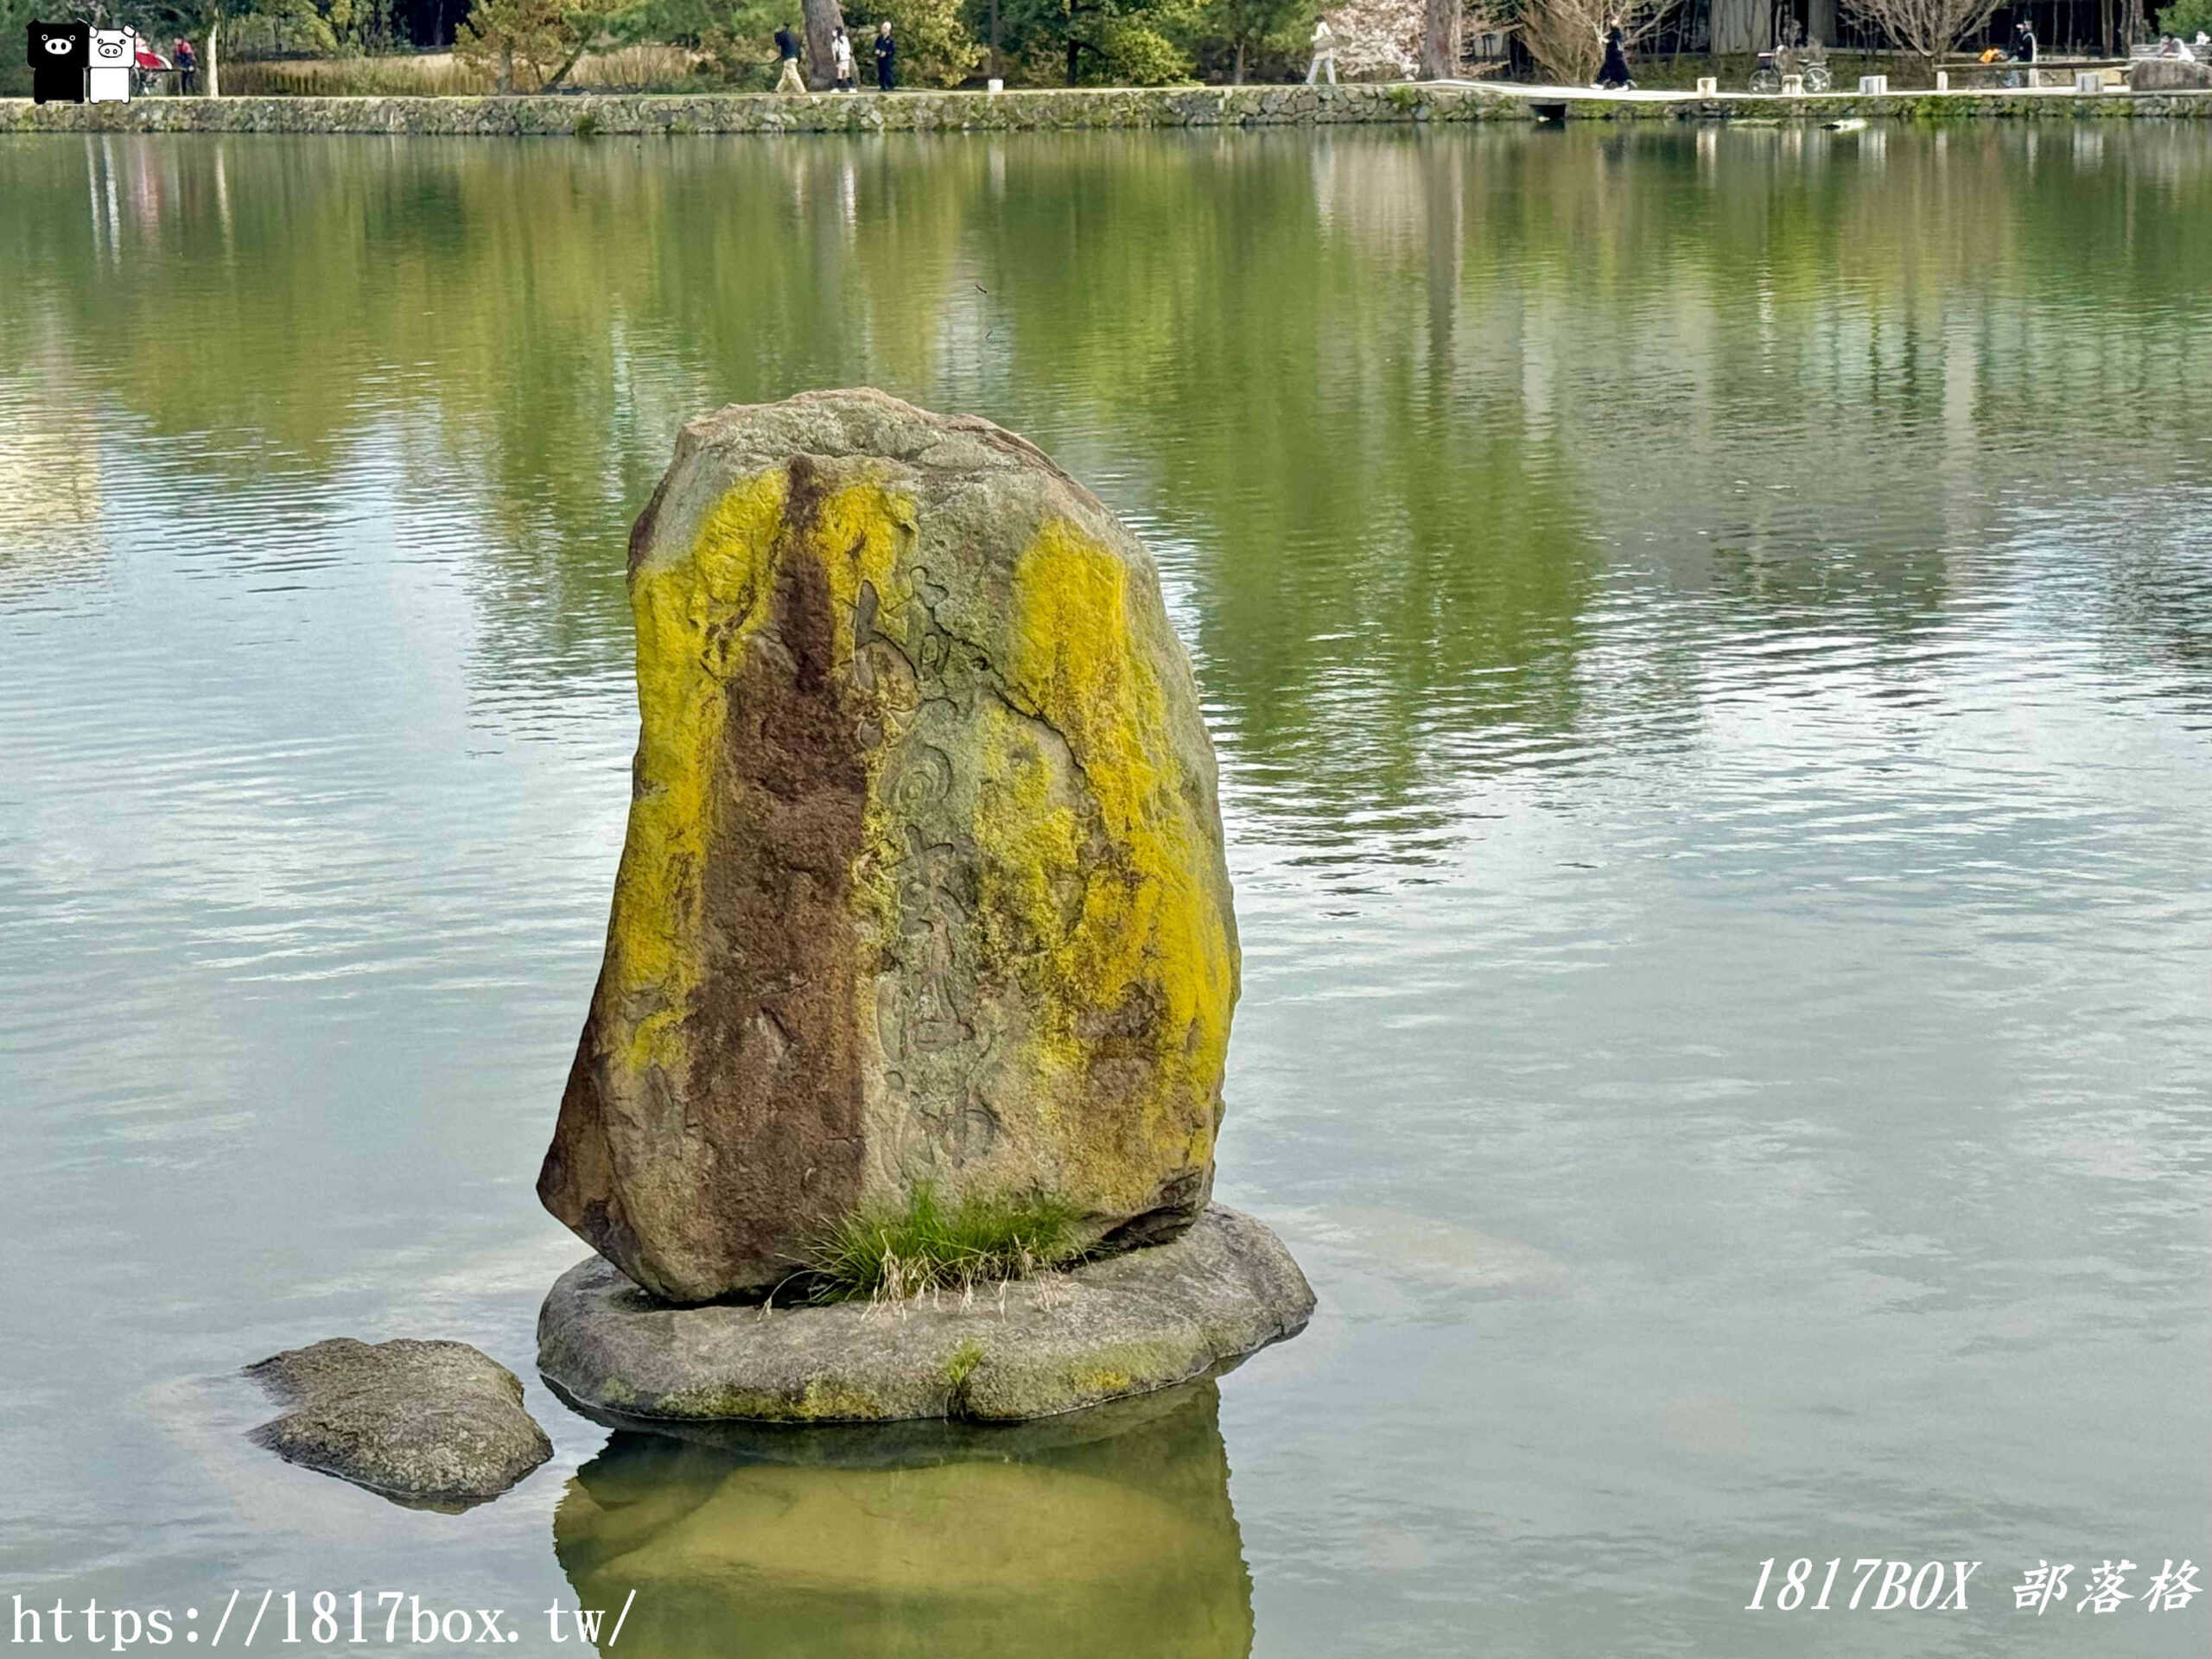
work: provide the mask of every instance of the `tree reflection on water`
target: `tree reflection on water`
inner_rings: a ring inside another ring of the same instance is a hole
[[[236,556],[285,562],[339,521],[382,515],[457,563],[476,596],[486,701],[628,671],[621,549],[686,417],[722,404],[865,382],[932,406],[982,411],[1033,436],[1132,518],[1160,552],[1196,655],[1237,806],[1269,839],[1319,862],[1420,865],[1464,832],[1486,779],[1536,778],[1695,728],[1706,711],[1695,630],[1645,626],[1638,588],[1703,596],[1726,626],[1819,633],[1841,624],[1906,643],[2004,579],[2008,517],[2126,478],[2152,491],[2189,475],[2190,353],[2212,252],[2212,136],[2183,121],[2088,134],[1996,122],[1873,138],[1804,130],[1105,134],[860,141],[54,140],[12,148],[0,258],[26,294],[0,323],[0,409],[48,410],[27,451],[67,449],[97,399],[118,404],[149,438],[136,464],[168,499],[261,498],[262,523],[234,512]],[[2132,575],[2100,601],[2154,615]]]

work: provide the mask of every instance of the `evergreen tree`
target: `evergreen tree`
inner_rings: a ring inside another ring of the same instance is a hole
[[[968,79],[986,55],[964,19],[960,0],[855,0],[846,10],[848,30],[864,74],[873,72],[868,41],[880,21],[892,22],[896,46],[900,83],[955,87]]]
[[[1311,0],[1215,0],[1208,8],[1207,21],[1212,31],[1227,41],[1232,55],[1231,81],[1243,85],[1251,58],[1268,47],[1296,48],[1312,26],[1313,12]]]
[[[496,76],[498,92],[504,94],[541,85],[569,53],[575,36],[562,0],[478,0],[456,34],[454,55],[462,62],[489,70]]]
[[[1089,84],[1161,85],[1189,77],[1192,64],[1186,44],[1205,24],[1196,0],[999,0],[1001,37],[1005,53],[1041,80],[1057,75],[1068,86]]]
[[[488,70],[496,76],[498,91],[503,94],[527,89],[548,91],[559,87],[586,54],[612,52],[651,36],[654,20],[646,5],[613,7],[569,0],[478,0],[455,35],[454,55],[462,61]]]

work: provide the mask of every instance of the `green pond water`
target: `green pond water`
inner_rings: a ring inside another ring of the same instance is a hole
[[[2212,123],[1776,129],[603,142],[10,138],[0,157],[0,1121],[5,1137],[0,1605],[168,1606],[180,1632],[297,1591],[302,1643],[316,1590],[492,1609],[548,1653],[547,1605],[632,1605],[620,1653],[711,1655],[2200,1655],[2212,1638],[2212,1596],[2174,1611],[2014,1611],[2030,1567],[2209,1560],[2212,1393]],[[531,1191],[597,963],[635,738],[622,546],[685,418],[716,405],[860,382],[1031,435],[1122,512],[1154,549],[1215,731],[1246,954],[1217,1191],[1280,1229],[1320,1295],[1313,1326],[1213,1384],[1000,1436],[611,1436],[556,1402],[531,1370],[537,1302],[580,1249]],[[331,1334],[463,1338],[524,1372],[556,1458],[505,1499],[457,1516],[410,1511],[254,1451],[242,1363]],[[1963,1611],[1745,1611],[1765,1559],[1982,1560]]]

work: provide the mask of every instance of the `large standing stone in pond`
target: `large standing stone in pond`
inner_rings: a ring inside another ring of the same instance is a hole
[[[861,390],[726,410],[693,423],[632,537],[628,582],[637,625],[641,734],[604,963],[538,1185],[547,1207],[640,1285],[668,1300],[693,1302],[772,1287],[796,1269],[823,1229],[849,1216],[899,1211],[926,1184],[940,1201],[1048,1199],[1080,1215],[1077,1241],[1156,1242],[1185,1227],[1207,1202],[1238,961],[1210,743],[1149,556],[1102,505],[1029,443],[981,419],[934,415]]]

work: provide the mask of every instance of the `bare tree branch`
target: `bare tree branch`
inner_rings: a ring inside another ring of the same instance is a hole
[[[1847,11],[1923,59],[1932,67],[1942,55],[1954,48],[1965,35],[1980,30],[1995,10],[1998,0],[1843,0]]]
[[[1517,28],[1523,43],[1548,78],[1560,85],[1581,86],[1593,82],[1602,64],[1605,30],[1617,24],[1623,31],[1624,46],[1630,49],[1654,34],[1680,4],[1681,0],[1522,0]]]

